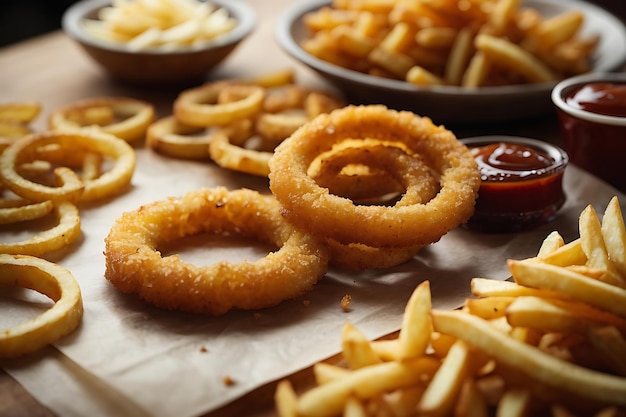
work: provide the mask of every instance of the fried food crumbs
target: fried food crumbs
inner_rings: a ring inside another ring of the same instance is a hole
[[[341,300],[341,307],[344,312],[349,312],[350,310],[350,306],[352,299],[351,295],[347,294],[343,296]]]
[[[223,382],[225,386],[232,386],[236,383],[234,379],[233,380],[230,376],[226,376],[223,378]]]

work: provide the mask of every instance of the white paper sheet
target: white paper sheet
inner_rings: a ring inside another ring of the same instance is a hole
[[[140,205],[201,188],[222,185],[232,188],[247,187],[267,192],[267,180],[222,170],[211,163],[182,161],[161,156],[147,149],[137,149],[138,163],[130,191],[100,205],[81,208],[83,237],[66,252],[58,255],[58,262],[72,271],[80,284],[84,298],[85,314],[80,328],[51,348],[33,357],[0,364],[39,401],[60,416],[195,416],[217,408],[264,384],[304,368],[339,351],[341,327],[348,319],[370,338],[377,338],[398,329],[405,304],[416,285],[426,279],[430,280],[435,308],[457,308],[469,294],[469,280],[477,275],[501,280],[508,277],[505,262],[506,258],[523,258],[534,255],[543,239],[551,230],[559,230],[567,241],[578,236],[577,217],[589,202],[602,211],[616,191],[574,167],[569,167],[565,177],[567,201],[558,218],[550,224],[527,233],[496,235],[483,235],[460,229],[455,230],[405,264],[388,270],[353,273],[331,271],[306,296],[260,312],[232,312],[217,318],[162,311],[119,291],[104,279],[104,239],[114,221],[124,211],[137,209]],[[191,262],[210,262],[210,256],[224,257],[225,248],[213,252],[209,247],[193,245],[203,241],[199,239],[185,247],[183,258]],[[352,295],[351,311],[346,313],[340,307],[340,300],[346,294]],[[259,256],[259,250],[238,249],[235,256]],[[223,383],[226,376],[236,382],[231,387]]]

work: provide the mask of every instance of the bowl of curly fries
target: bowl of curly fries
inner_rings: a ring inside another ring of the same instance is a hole
[[[196,0],[176,1],[172,0],[113,2],[109,0],[82,0],[67,9],[62,18],[62,26],[66,34],[80,45],[85,52],[113,78],[135,84],[188,84],[199,81],[212,69],[226,58],[254,29],[257,20],[254,11],[246,2],[231,2],[223,0],[200,1]]]
[[[551,112],[550,91],[559,80],[579,74],[600,71],[614,71],[622,66],[626,57],[626,30],[622,22],[604,9],[583,1],[531,0],[524,2],[485,0],[462,2],[443,0],[424,2],[353,2],[340,0],[317,0],[298,4],[284,13],[278,23],[276,33],[277,42],[291,57],[318,73],[340,89],[351,102],[366,104],[378,103],[428,116],[438,123],[473,123],[498,122],[539,116]]]

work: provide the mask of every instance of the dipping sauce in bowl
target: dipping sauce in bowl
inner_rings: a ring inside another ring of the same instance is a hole
[[[612,73],[603,74],[599,73],[570,78],[558,83],[552,93],[552,100],[557,110],[564,147],[568,154],[571,162],[597,176],[622,191],[626,193],[626,177],[623,166],[626,153],[626,74]]]
[[[568,155],[558,147],[542,141],[526,138],[503,136],[486,136],[481,137],[462,139],[462,143],[469,147],[479,167],[482,179],[474,214],[466,225],[473,230],[492,233],[504,233],[528,230],[551,221],[566,200],[562,185],[563,174],[568,163]]]

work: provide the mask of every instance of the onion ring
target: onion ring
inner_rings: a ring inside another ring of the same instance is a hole
[[[76,240],[81,234],[81,222],[78,208],[73,204],[67,201],[63,201],[55,204],[53,212],[57,219],[57,224],[53,227],[24,240],[11,243],[0,243],[0,254],[21,254],[35,256],[39,256],[65,247]]]
[[[268,163],[274,152],[250,149],[244,147],[246,141],[255,135],[250,123],[245,123],[249,119],[244,119],[239,123],[220,129],[212,134],[210,138],[209,149],[209,154],[212,160],[220,167],[253,175],[267,177],[269,170]]]
[[[0,254],[0,283],[17,286],[34,290],[48,297],[56,303],[52,307],[34,319],[27,321],[9,329],[4,329],[0,333],[0,358],[13,358],[34,352],[54,342],[75,330],[81,321],[83,314],[83,307],[80,287],[70,271],[54,263],[33,256]]]
[[[408,155],[404,149],[380,141],[364,140],[359,145],[358,141],[351,142],[356,146],[339,147],[322,158],[316,175],[311,175],[319,185],[329,188],[330,193],[349,198],[356,202],[355,195],[359,196],[365,203],[386,201],[387,195],[393,196],[395,191],[403,194],[395,203],[396,207],[427,202],[435,196],[439,190],[438,178],[432,175],[430,168],[423,162],[418,154]],[[388,268],[406,262],[422,249],[424,245],[418,245],[403,247],[374,247],[358,243],[342,244],[332,239],[326,239],[331,255],[330,264],[340,268],[358,270],[377,268]],[[377,181],[384,177],[377,175],[342,174],[345,168],[353,167],[352,163],[365,168],[374,169],[377,174],[385,174],[385,180],[401,189],[390,189],[386,184],[378,189],[369,187],[380,185],[369,181],[373,178]],[[338,186],[347,188],[337,190],[337,179],[341,179]]]
[[[29,123],[35,119],[41,112],[41,103],[34,101],[27,101],[25,102],[13,102],[0,104],[0,119],[13,121],[21,123]]]
[[[206,133],[204,127],[190,126],[179,121],[174,115],[161,118],[150,125],[146,134],[146,143],[150,148],[159,153],[172,157],[186,159],[209,159],[209,152],[210,134]],[[205,132],[205,134],[197,134]]]
[[[252,117],[262,109],[265,93],[264,87],[230,81],[217,81],[205,84],[201,86],[188,89],[180,93],[173,103],[173,111],[176,118],[182,123],[192,126],[205,127],[226,125],[240,119]],[[225,88],[236,88],[238,100],[223,102],[217,101]]]
[[[98,130],[88,129],[67,131],[50,131],[32,135],[19,140],[6,149],[0,157],[0,174],[7,188],[23,198],[36,202],[48,200],[56,201],[92,201],[119,193],[131,180],[136,162],[136,156],[132,147],[126,142],[113,135]],[[80,155],[91,152],[97,153],[114,160],[113,166],[97,178],[83,181],[76,173],[67,167],[60,167],[55,169],[55,173],[59,180],[61,186],[49,186],[31,181],[21,176],[17,169],[21,164],[37,159],[40,154],[40,149],[52,145],[64,151],[70,159],[73,153]]]
[[[2,198],[0,201],[0,225],[4,224],[8,224],[37,219],[48,215],[54,208],[54,203],[50,200],[34,203],[21,198]]]
[[[294,228],[280,216],[279,206],[274,198],[246,189],[230,191],[223,187],[190,192],[179,199],[172,198],[146,205],[137,210],[123,214],[114,224],[105,240],[106,278],[116,287],[126,293],[136,293],[142,298],[162,308],[212,315],[221,315],[232,309],[259,309],[273,306],[287,299],[298,297],[311,288],[326,273],[328,257],[327,248],[315,238]],[[276,245],[278,250],[255,262],[234,263],[226,261],[200,267],[183,262],[178,255],[162,257],[156,247],[166,242],[204,232],[239,235]]]
[[[429,118],[418,116],[410,112],[391,110],[381,105],[349,106],[317,117],[302,127],[278,146],[269,162],[270,170],[270,188],[282,207],[282,214],[297,227],[319,236],[334,239],[341,243],[356,242],[375,247],[419,246],[438,241],[443,235],[469,219],[473,213],[480,181],[480,175],[476,163],[467,148],[448,130],[440,126],[435,126]],[[399,207],[371,206],[357,206],[349,199],[331,194],[307,175],[307,169],[317,155],[345,139],[368,138],[400,142],[419,155],[440,177],[441,188],[438,194],[426,204],[411,204]]]
[[[318,172],[314,174],[309,174],[320,186],[325,187],[333,194],[348,198],[356,202],[360,200],[373,201],[382,199],[397,190],[396,186],[400,186],[402,195],[396,206],[426,202],[433,198],[439,190],[438,178],[432,175],[430,168],[422,161],[419,154],[409,155],[401,148],[371,141],[365,141],[358,146],[347,147],[321,158]],[[383,184],[371,184],[367,181],[373,178],[379,180],[380,176],[366,175],[364,179],[359,173],[343,172],[347,168],[354,168],[354,164],[372,169],[374,173],[383,172],[390,185],[384,185],[380,188],[373,188],[372,185],[379,186]]]
[[[148,127],[154,120],[155,116],[154,106],[150,103],[132,98],[122,97],[101,97],[79,101],[62,107],[51,113],[48,119],[50,128],[61,130],[81,129],[87,127],[95,127],[129,142],[137,141],[144,138]]]

